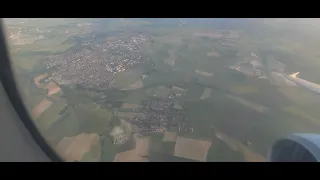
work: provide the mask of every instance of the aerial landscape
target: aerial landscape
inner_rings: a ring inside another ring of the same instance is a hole
[[[178,162],[218,162],[222,161],[259,162],[266,161],[267,152],[274,141],[294,133],[320,133],[320,114],[318,110],[320,103],[320,63],[319,58],[320,36],[316,34],[320,28],[320,20],[268,19],[182,19],[178,18],[166,19],[139,18],[125,19],[121,18],[107,19],[48,19],[17,18],[4,20],[8,48],[16,81],[27,111],[43,136],[50,145],[64,160],[72,162],[159,162],[163,161]]]

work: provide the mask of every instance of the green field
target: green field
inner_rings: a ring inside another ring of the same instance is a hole
[[[104,162],[111,162],[113,161],[116,154],[116,148],[111,138],[104,136],[103,140],[101,140],[101,161]]]
[[[117,73],[116,78],[114,85],[116,88],[120,89],[125,88],[134,83],[140,80],[141,78],[141,72],[140,74],[139,70],[131,70],[129,71],[125,71]]]
[[[239,152],[234,151],[230,148],[222,141],[218,139],[211,145],[211,146],[208,151],[207,158],[207,162],[228,162],[240,162],[244,161],[244,159],[243,155]]]
[[[170,155],[173,155],[174,153],[174,149],[175,143],[173,142],[164,142],[162,141],[163,137],[163,134],[156,134],[151,136],[151,142],[149,146],[149,153],[162,153]]]

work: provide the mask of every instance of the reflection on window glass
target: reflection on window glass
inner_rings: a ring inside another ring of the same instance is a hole
[[[294,133],[320,133],[320,115],[319,111],[320,99],[320,75],[319,71],[320,19],[39,19],[25,19],[4,19],[8,44],[15,77],[26,108],[44,138],[66,161],[111,161],[118,162],[133,161],[137,162],[168,161],[246,161],[250,162],[265,161],[267,153],[272,143],[276,140]]]

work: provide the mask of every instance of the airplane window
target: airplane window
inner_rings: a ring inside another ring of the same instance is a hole
[[[162,161],[203,162],[237,161],[242,162],[267,162],[267,153],[273,142],[280,138],[296,133],[320,133],[320,75],[319,71],[320,19],[220,19],[145,18],[118,18],[114,19],[92,18],[75,18],[71,19],[53,18],[10,18],[4,20],[7,43],[17,86],[30,117],[47,142],[65,161],[74,162],[158,162]]]

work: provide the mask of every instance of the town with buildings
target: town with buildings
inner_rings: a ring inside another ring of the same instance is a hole
[[[123,40],[107,40],[102,44],[93,43],[92,41],[86,41],[81,44],[82,49],[74,51],[75,50],[70,50],[60,55],[49,56],[45,63],[47,69],[52,68],[56,69],[48,79],[53,80],[59,84],[68,85],[77,85],[85,88],[103,90],[111,88],[114,81],[116,73],[129,70],[140,66],[150,61],[150,59],[146,54],[139,50],[140,49],[139,45],[149,39],[149,37],[143,34],[138,34]]]

